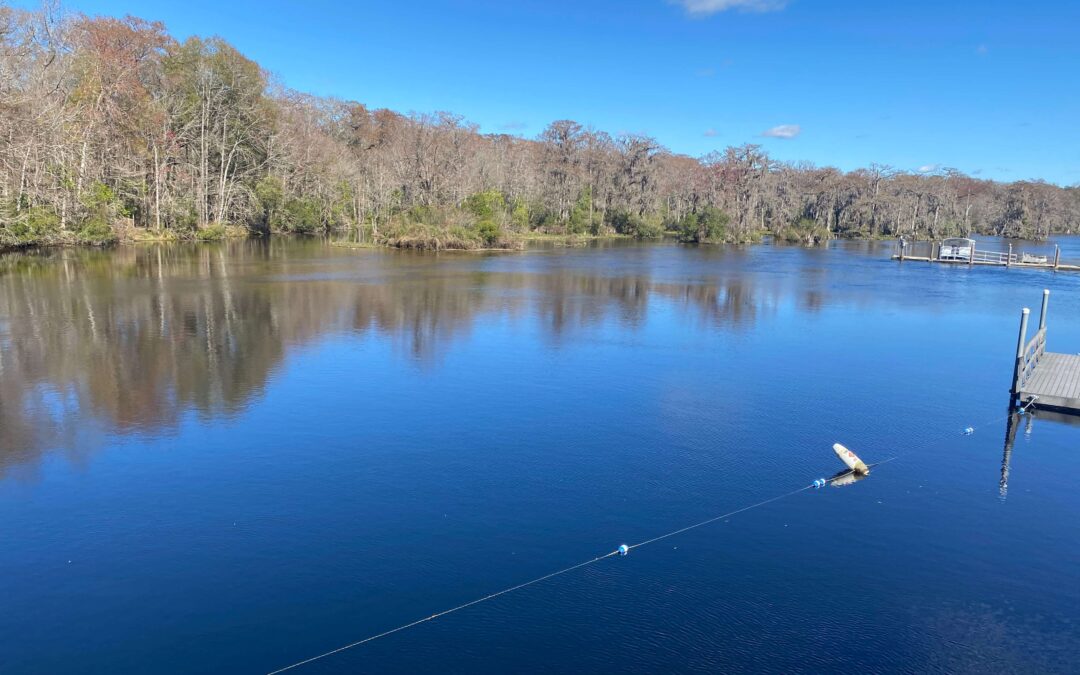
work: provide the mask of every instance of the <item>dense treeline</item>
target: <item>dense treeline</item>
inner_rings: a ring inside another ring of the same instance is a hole
[[[477,127],[450,113],[404,115],[351,102],[310,96],[280,87],[257,65],[219,38],[173,40],[162,24],[136,19],[66,15],[51,7],[28,12],[0,4],[0,246],[23,242],[108,241],[118,237],[223,236],[231,225],[261,231],[347,231],[360,240],[407,246],[508,246],[523,232],[574,234],[619,232],[648,238],[671,230],[687,241],[747,241],[767,234],[807,242],[835,236],[943,236],[973,232],[1032,237],[1080,230],[1080,189],[1027,181],[1004,184],[945,171],[930,175],[904,173],[880,166],[852,172],[772,161],[757,145],[734,147],[696,159],[673,153],[643,134],[610,135],[566,120],[552,123],[535,139],[479,134]]]

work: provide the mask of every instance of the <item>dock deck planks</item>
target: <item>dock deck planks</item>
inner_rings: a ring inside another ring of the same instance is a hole
[[[1034,370],[1024,383],[1018,393],[1018,398],[1021,404],[1026,404],[1037,396],[1036,407],[1047,407],[1080,412],[1080,355],[1075,355],[1046,352],[1039,361]]]

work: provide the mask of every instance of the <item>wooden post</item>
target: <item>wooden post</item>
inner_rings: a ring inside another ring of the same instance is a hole
[[[904,258],[904,254],[905,246],[906,242],[902,237],[899,242],[899,251],[900,249],[899,258],[900,262],[903,262]]]
[[[974,262],[975,256],[976,245],[975,246],[974,240],[970,248],[969,259],[969,267],[972,267]]]
[[[1026,336],[1030,310],[1025,307],[1022,311],[1016,359],[1014,370],[1012,392],[1014,399],[1019,394],[1021,371],[1026,343]]]
[[[1055,271],[1058,269],[1060,256],[1060,249],[1059,245],[1055,245],[1054,269]]]
[[[1011,267],[1012,255],[1013,246],[1010,242],[1006,263],[1007,268]]]
[[[934,262],[935,258],[935,251],[936,241],[931,240],[929,244],[929,251],[928,262]]]
[[[1048,289],[1044,289],[1040,313],[1039,330],[1045,329],[1046,325],[1048,301],[1050,292]]]

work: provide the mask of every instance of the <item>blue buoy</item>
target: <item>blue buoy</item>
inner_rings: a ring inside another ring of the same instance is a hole
[[[628,555],[629,549],[629,547],[625,544],[623,544],[619,546],[617,550],[620,555],[624,556]]]
[[[813,485],[816,488],[820,488],[824,487],[827,483],[826,479],[822,478],[814,480]]]
[[[963,434],[966,435],[971,435],[975,432],[973,427],[968,427],[963,430]]]

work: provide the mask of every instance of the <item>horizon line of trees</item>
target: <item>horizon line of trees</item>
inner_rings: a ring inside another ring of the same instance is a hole
[[[422,227],[453,231],[491,243],[510,233],[535,231],[564,234],[618,232],[647,237],[674,230],[687,241],[748,241],[766,234],[808,242],[839,236],[926,238],[975,233],[1034,238],[1080,231],[1080,189],[1035,180],[1006,183],[977,179],[949,169],[927,176],[876,165],[854,171],[775,161],[757,145],[735,146],[697,158],[671,152],[648,135],[624,133],[614,136],[568,120],[553,121],[534,139],[482,132],[454,113],[405,114],[287,89],[221,38],[172,39],[161,22],[63,13],[56,4],[25,11],[0,2],[0,245],[71,238],[100,242],[142,231],[190,236],[221,232],[226,224],[262,231],[305,232],[344,230],[379,241]]]

